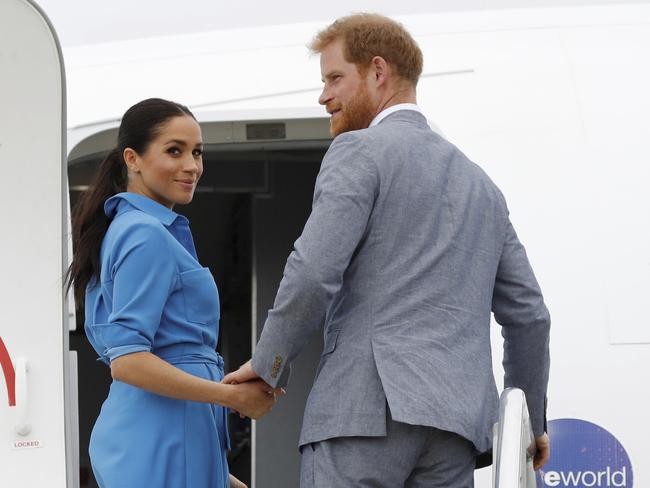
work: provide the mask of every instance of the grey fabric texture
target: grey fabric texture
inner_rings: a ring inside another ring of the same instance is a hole
[[[387,423],[387,437],[342,437],[305,445],[302,450],[300,488],[393,488],[397,487],[412,488],[473,488],[475,449],[469,441],[455,434],[430,427],[416,426],[396,422],[389,419]]]
[[[432,131],[418,111],[400,110],[373,127],[336,136],[324,158],[316,183],[312,212],[287,262],[274,305],[270,310],[253,357],[253,369],[272,386],[282,385],[292,361],[309,339],[324,324],[325,345],[315,381],[307,403],[300,440],[301,445],[343,436],[382,436],[386,434],[386,400],[395,420],[410,424],[434,427],[461,435],[482,452],[490,448],[492,427],[497,418],[498,396],[493,375],[490,342],[490,312],[503,327],[505,386],[521,387],[526,394],[535,435],[542,434],[549,363],[549,313],[523,247],[510,223],[505,198],[485,173],[453,145]]]

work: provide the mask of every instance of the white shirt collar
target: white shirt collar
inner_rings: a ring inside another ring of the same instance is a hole
[[[381,122],[384,118],[393,113],[400,110],[409,110],[416,111],[422,114],[422,110],[415,104],[411,103],[401,103],[389,107],[385,109],[375,116],[375,117],[371,122],[369,126],[370,127],[374,126]]]

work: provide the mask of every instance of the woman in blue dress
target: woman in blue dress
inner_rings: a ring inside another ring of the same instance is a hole
[[[245,486],[228,473],[226,458],[228,439],[226,417],[228,408],[255,419],[270,410],[277,392],[263,382],[223,385],[223,359],[215,352],[220,312],[217,288],[211,273],[198,262],[187,219],[171,210],[175,204],[189,204],[203,169],[201,128],[187,107],[161,99],[149,99],[136,104],[125,113],[120,126],[117,146],[102,162],[95,181],[76,207],[73,230],[75,255],[69,274],[77,302],[85,304],[85,333],[102,361],[109,365],[113,381],[91,435],[90,454],[94,474],[101,488],[219,488]]]

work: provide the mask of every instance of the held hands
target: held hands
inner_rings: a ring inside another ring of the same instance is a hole
[[[263,381],[259,379],[248,381],[244,383],[228,385],[232,390],[231,400],[227,406],[238,413],[242,416],[249,417],[253,419],[257,419],[270,411],[276,401],[276,395],[281,393],[273,389]]]
[[[237,384],[242,383],[259,378],[259,375],[253,370],[251,360],[250,360],[245,363],[236,371],[232,372],[225,376],[223,382],[229,384]]]
[[[540,436],[535,438],[536,446],[537,450],[534,457],[533,464],[534,470],[538,470],[544,466],[550,457],[550,440],[548,435],[549,434],[545,433]]]
[[[233,391],[231,405],[227,405],[232,409],[241,415],[256,419],[269,412],[277,400],[277,396],[285,394],[282,388],[274,389],[260,378],[253,370],[249,360],[236,371],[229,374],[224,378],[223,383],[229,385]]]

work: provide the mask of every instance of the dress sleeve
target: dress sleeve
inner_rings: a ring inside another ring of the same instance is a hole
[[[152,350],[154,337],[159,327],[164,307],[177,282],[178,272],[168,241],[165,229],[152,223],[134,225],[128,229],[112,243],[109,275],[110,281],[102,284],[102,293],[106,295],[108,290],[112,288],[112,299],[106,301],[110,307],[107,323],[100,326],[99,337],[105,348],[105,355],[111,361],[125,354]]]

